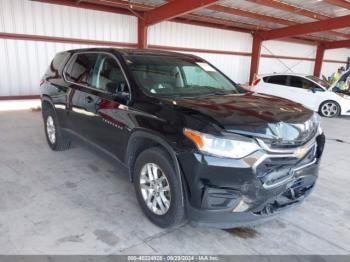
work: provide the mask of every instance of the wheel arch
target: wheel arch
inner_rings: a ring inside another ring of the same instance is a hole
[[[182,195],[182,202],[185,206],[185,198],[187,198],[188,191],[183,189],[188,189],[188,186],[186,180],[182,174],[179,162],[177,158],[175,150],[169,145],[169,143],[159,136],[150,132],[142,130],[137,130],[132,133],[129,139],[126,151],[124,162],[129,170],[129,178],[132,183],[133,179],[132,177],[134,165],[136,161],[137,157],[140,153],[148,148],[155,147],[160,147],[167,153],[171,160],[181,185]]]
[[[145,131],[141,130],[137,130],[132,133],[128,141],[124,162],[129,169],[129,175],[132,182],[132,178],[133,166],[137,157],[141,152],[148,148],[155,147],[160,147],[165,150],[168,155],[172,161],[174,165],[175,171],[180,175],[180,169],[176,154],[173,148],[163,139],[155,134]]]
[[[45,95],[44,94],[41,98],[42,111],[44,111],[44,108],[45,110],[48,106],[52,106],[51,107],[54,111],[55,109],[52,99],[49,96]]]

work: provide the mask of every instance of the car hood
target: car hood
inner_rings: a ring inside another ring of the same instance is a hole
[[[313,118],[314,113],[297,103],[277,97],[264,95],[250,92],[242,94],[237,94],[218,96],[209,96],[186,99],[173,99],[172,104],[188,114],[190,110],[192,116],[203,121],[208,121],[220,127],[225,131],[250,136],[259,137],[270,140],[274,142],[291,144],[302,143],[308,140],[314,135],[318,128],[318,123],[314,123]]]

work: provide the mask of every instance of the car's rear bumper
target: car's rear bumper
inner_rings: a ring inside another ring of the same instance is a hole
[[[319,163],[324,144],[324,136],[322,133],[318,138],[314,148],[302,158],[297,160],[297,164],[291,164],[288,159],[277,157],[264,157],[262,162],[261,151],[246,158],[235,160],[202,155],[197,153],[192,155],[180,156],[180,163],[188,185],[187,204],[187,214],[190,221],[195,224],[223,228],[237,227],[249,224],[253,224],[270,218],[282,211],[299,203],[309,195],[317,181]]]

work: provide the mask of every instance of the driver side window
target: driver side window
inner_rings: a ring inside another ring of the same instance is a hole
[[[325,91],[323,89],[316,84],[309,80],[302,77],[296,76],[290,76],[290,86],[299,88],[307,90],[321,91]]]
[[[94,88],[111,93],[122,92],[128,92],[127,82],[119,65],[116,60],[112,57],[106,54],[99,54],[95,65],[93,71],[91,81],[91,86]]]

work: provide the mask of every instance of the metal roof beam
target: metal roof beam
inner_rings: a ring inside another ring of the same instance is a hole
[[[297,24],[296,22],[284,19],[257,13],[244,10],[220,5],[213,5],[209,7],[206,8],[214,11],[221,12],[238,16],[261,20],[268,22],[281,24],[284,25],[292,25]]]
[[[249,0],[247,1],[261,5],[262,5],[281,10],[288,12],[294,13],[298,15],[305,16],[314,19],[319,20],[323,20],[331,18],[325,15],[316,13],[312,11],[308,10],[295,6],[291,5],[281,2],[273,0]]]
[[[246,0],[248,1],[257,4],[265,6],[284,11],[311,18],[317,20],[327,20],[331,18],[332,17],[326,16],[328,15],[321,14],[308,10],[292,5],[291,5],[281,2],[273,0]],[[330,34],[341,37],[346,38],[350,38],[350,34],[340,33],[342,32],[331,31]]]
[[[220,0],[175,0],[170,2],[169,2],[149,11],[146,12],[144,16],[145,22],[147,26],[158,23],[178,17],[212,5]]]
[[[291,26],[283,28],[275,29],[269,31],[261,32],[260,35],[263,40],[269,40],[295,36],[302,35],[319,32],[327,31],[335,29],[338,29],[350,26],[350,15],[345,15],[347,16],[342,16],[320,21],[301,24]]]
[[[343,0],[325,0],[327,3],[341,7],[346,9],[350,9],[350,2]]]
[[[343,41],[328,42],[324,44],[325,49],[329,49],[344,48],[350,48],[350,40],[341,40]]]

